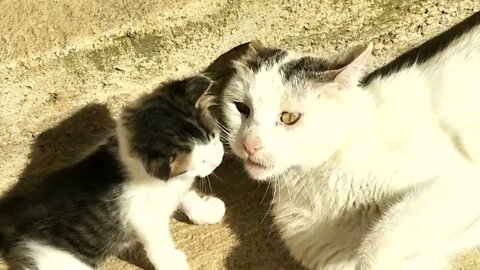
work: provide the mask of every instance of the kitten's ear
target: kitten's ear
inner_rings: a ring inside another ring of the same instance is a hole
[[[191,98],[195,103],[195,107],[198,108],[207,109],[214,104],[215,93],[211,93],[212,86],[214,83],[214,81],[208,77],[202,74],[192,77],[189,82],[187,88],[187,93],[190,93]]]
[[[142,161],[145,170],[150,176],[166,181],[170,178],[171,170],[170,164],[170,160],[166,158],[159,158],[159,157],[154,159],[146,157],[144,157]]]
[[[191,100],[195,102],[197,102],[211,87],[213,83],[213,80],[206,76],[202,74],[200,74],[193,77],[189,78],[187,83],[186,88],[187,97]]]
[[[264,48],[263,44],[258,40],[253,40],[249,42],[248,46],[249,48],[248,53],[252,55],[252,54],[254,55],[258,54],[258,50],[259,51],[263,48]]]
[[[343,66],[339,71],[339,73],[335,76],[334,81],[338,83],[345,88],[350,88],[358,84],[363,72],[363,70],[369,57],[371,54],[373,47],[371,43],[366,47],[358,47],[353,49],[346,54],[341,57],[340,63],[344,63],[341,65]]]

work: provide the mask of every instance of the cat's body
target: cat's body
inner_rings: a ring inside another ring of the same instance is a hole
[[[183,80],[170,82],[143,97],[125,109],[118,124],[117,134],[79,162],[50,174],[35,182],[35,186],[13,189],[0,200],[0,249],[4,257],[13,269],[45,270],[66,269],[76,270],[91,269],[108,256],[119,254],[139,242],[143,244],[150,260],[156,269],[188,269],[187,259],[182,251],[176,249],[169,230],[170,217],[178,207],[195,223],[215,223],[221,219],[225,211],[223,202],[217,198],[209,196],[202,198],[191,188],[197,176],[204,177],[212,172],[220,163],[223,153],[215,121],[208,113],[208,96],[204,94],[211,82],[201,75]]]
[[[476,13],[468,21],[469,29],[442,45],[440,49],[417,64],[413,61],[397,66],[396,70],[370,76],[362,87],[357,86],[370,49],[361,52],[357,51],[343,58],[331,61],[253,45],[251,54],[236,63],[237,71],[223,97],[223,109],[233,152],[245,161],[245,168],[254,179],[272,181],[274,195],[273,214],[276,224],[293,256],[310,269],[406,269],[448,269],[448,261],[455,253],[480,244],[480,115],[480,13]]]

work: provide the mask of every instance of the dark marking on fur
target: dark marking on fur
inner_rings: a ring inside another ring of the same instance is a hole
[[[190,164],[191,159],[191,155],[186,154],[184,153],[180,154],[179,154],[171,164],[171,174],[172,176],[176,176],[181,174],[184,173],[189,170],[191,165]]]
[[[386,77],[403,69],[410,67],[415,64],[419,65],[426,62],[434,56],[441,52],[451,44],[455,40],[475,27],[475,26],[480,25],[480,10],[448,30],[440,34],[420,45],[401,55],[386,65],[377,69],[371,73],[362,80],[362,85],[367,85],[377,78]]]
[[[0,215],[3,219],[8,220],[8,225],[13,228],[5,244],[6,249],[5,256],[19,264],[26,264],[19,259],[25,260],[25,254],[12,254],[11,250],[26,238],[44,243],[65,250],[70,251],[87,264],[92,265],[114,252],[108,244],[114,239],[120,238],[130,242],[133,236],[130,231],[123,227],[120,214],[117,195],[120,191],[123,183],[126,179],[123,172],[123,168],[117,160],[115,139],[108,143],[102,146],[88,157],[72,165],[45,176],[40,187],[24,193],[10,192],[0,199]],[[97,233],[93,235],[88,235],[83,231],[78,229],[86,224],[92,208],[101,207],[108,210],[102,212],[99,223],[95,224]],[[100,245],[94,249],[86,243],[96,243]],[[41,207],[40,213],[35,211]]]
[[[261,67],[270,67],[279,62],[283,60],[287,56],[287,51],[280,49],[276,48],[256,47],[252,53],[251,57],[247,57],[245,60],[247,67],[254,72],[258,72]]]
[[[337,68],[337,67],[325,60],[317,57],[306,56],[301,58],[290,61],[284,64],[280,68],[280,72],[282,79],[286,82],[297,80],[312,80],[329,81],[333,80],[338,72],[331,72]]]

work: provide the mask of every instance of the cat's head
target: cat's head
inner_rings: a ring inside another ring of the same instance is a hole
[[[331,59],[306,55],[279,49],[267,48],[256,42],[252,42],[250,51],[242,58],[234,63],[236,72],[221,97],[223,117],[228,129],[228,143],[234,154],[244,161],[246,170],[255,179],[262,180],[274,177],[294,167],[311,168],[319,165],[334,155],[347,138],[350,128],[355,120],[360,92],[358,84],[363,68],[372,49],[371,45],[366,48],[357,48],[349,52]]]
[[[214,103],[214,97],[208,92],[213,82],[203,74],[182,80],[172,81],[162,85],[153,92],[142,97],[124,110],[121,119],[121,131],[119,135],[124,137],[128,148],[128,154],[140,163],[148,174],[156,178],[167,180],[177,176],[198,177],[204,177],[212,173],[215,168],[220,165],[223,155],[223,148],[217,122],[210,113],[210,109]]]

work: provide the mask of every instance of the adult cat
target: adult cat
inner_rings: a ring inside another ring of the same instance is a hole
[[[366,78],[360,87],[362,70],[373,47],[358,49],[332,59],[266,47],[252,42],[250,52],[234,63],[236,72],[225,89],[222,98],[223,119],[227,127],[228,143],[234,153],[244,161],[245,169],[254,179],[271,183],[274,190],[273,213],[276,224],[293,256],[310,269],[374,269],[378,270],[415,269],[447,269],[449,256],[480,243],[480,112],[480,13],[477,12],[455,27],[412,51]]]

